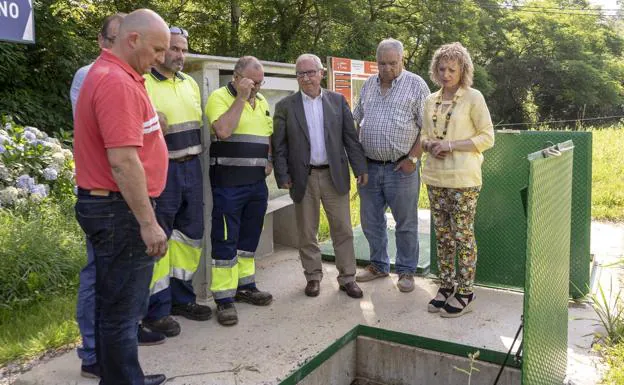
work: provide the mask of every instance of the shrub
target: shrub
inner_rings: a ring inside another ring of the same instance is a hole
[[[50,196],[58,201],[65,199],[73,195],[74,185],[74,165],[72,151],[63,147],[58,139],[50,137],[36,128],[32,127],[24,127],[16,125],[8,119],[2,119],[4,129],[0,129],[0,207],[14,207],[32,202],[39,202]]]
[[[73,200],[57,201],[47,199],[39,203],[29,202],[9,209],[0,209],[0,306],[7,308],[28,304],[75,288],[78,281],[78,274],[86,259],[84,236],[74,217]]]

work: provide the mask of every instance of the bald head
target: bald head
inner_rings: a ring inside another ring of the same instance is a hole
[[[120,28],[120,35],[128,34],[134,32],[145,34],[146,33],[161,32],[169,34],[169,31],[167,25],[159,15],[153,11],[148,9],[140,9],[130,13],[124,18]]]
[[[148,9],[139,9],[127,15],[123,20],[120,26],[118,40],[117,38],[111,51],[127,63],[140,74],[148,72],[151,67],[163,63],[165,52],[169,47],[170,33],[166,23],[158,14]]]

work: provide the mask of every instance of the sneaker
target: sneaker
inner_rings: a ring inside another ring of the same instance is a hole
[[[212,312],[209,306],[200,305],[196,303],[192,302],[193,303],[181,304],[172,305],[171,314],[176,315],[182,316],[188,319],[198,321],[202,321],[209,320],[212,316]]]
[[[471,311],[472,311],[472,304],[476,298],[476,295],[473,293],[467,294],[463,294],[455,293],[454,296],[449,299],[440,312],[440,316],[446,318],[454,318],[459,317]]]
[[[223,304],[218,304],[216,314],[217,312],[217,319],[220,325],[229,326],[234,325],[238,323],[238,318],[236,309],[234,303],[225,303]]]
[[[81,376],[85,378],[92,378],[96,379],[100,378],[100,369],[99,364],[95,363],[96,364],[86,365],[82,365],[81,368]]]
[[[273,298],[271,294],[267,292],[261,291],[255,287],[251,289],[246,289],[238,290],[235,296],[235,300],[239,302],[246,302],[254,305],[261,306],[265,306],[271,303]]]
[[[138,333],[138,346],[148,346],[157,345],[165,343],[166,338],[165,334],[159,332],[149,331],[144,328],[142,324],[139,324]]]
[[[176,336],[180,334],[181,330],[179,323],[170,316],[166,316],[162,318],[155,321],[147,321],[143,320],[141,324],[153,332],[158,332],[163,334],[167,337],[172,337]]]
[[[413,291],[415,287],[413,274],[409,273],[402,273],[404,274],[399,274],[399,279],[397,285],[400,291],[403,292],[409,292]]]
[[[453,295],[454,288],[444,288],[440,287],[437,292],[435,297],[428,303],[428,312],[432,313],[436,313],[440,311],[444,306],[447,302],[449,298]]]
[[[374,265],[370,264],[362,271],[358,273],[355,278],[356,282],[366,282],[371,281],[375,279],[389,276],[390,274],[379,271]]]

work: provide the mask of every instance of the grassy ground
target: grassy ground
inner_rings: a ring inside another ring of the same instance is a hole
[[[600,220],[605,220],[620,221],[624,220],[624,123],[617,128],[613,128],[597,130],[593,130],[593,164],[592,187],[592,218]]]
[[[624,384],[624,341],[606,350],[606,362],[609,368],[603,380],[603,384],[608,385],[619,385]]]
[[[54,349],[78,341],[79,333],[75,320],[75,310],[76,296],[72,293],[60,294],[26,307],[18,307],[10,310],[6,309],[0,309],[0,367],[10,361],[17,359],[28,359],[33,358],[50,349]]]

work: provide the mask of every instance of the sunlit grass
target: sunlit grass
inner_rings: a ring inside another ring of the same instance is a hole
[[[33,358],[48,350],[58,348],[79,341],[79,331],[75,319],[75,312],[76,294],[66,293],[62,295],[54,296],[22,308],[18,307],[11,309],[0,309],[0,367],[12,360]]]

